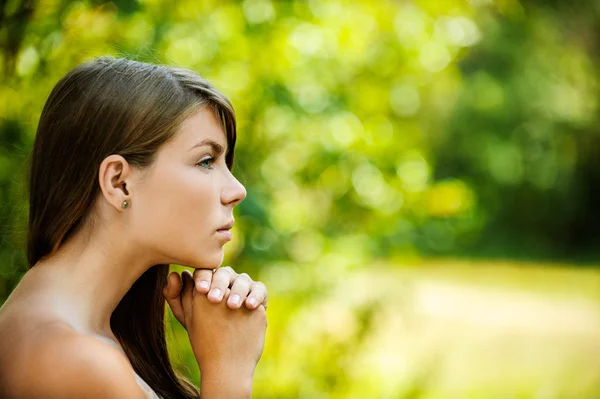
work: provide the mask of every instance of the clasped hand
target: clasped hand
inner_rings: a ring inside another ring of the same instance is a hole
[[[268,306],[268,295],[266,287],[262,282],[255,282],[245,273],[238,274],[230,266],[213,269],[196,269],[193,274],[185,269],[180,276],[177,272],[172,272],[168,278],[168,283],[163,293],[176,319],[186,328],[182,298],[185,284],[193,284],[198,293],[207,294],[208,301],[215,304],[221,303],[225,297],[227,305],[230,309],[238,309],[244,304],[249,309],[256,309],[262,304],[266,310]]]
[[[222,387],[230,389],[249,389],[255,368],[262,354],[267,324],[265,311],[269,297],[265,285],[260,282],[254,282],[246,273],[238,274],[230,267],[221,267],[215,271],[198,269],[193,274],[186,270],[180,276],[175,272],[171,273],[163,293],[175,317],[187,330],[193,351],[202,375],[202,381],[213,381],[220,389],[217,396],[223,397],[227,396]],[[232,392],[228,392],[229,397],[237,397]],[[206,390],[203,382],[202,391]]]

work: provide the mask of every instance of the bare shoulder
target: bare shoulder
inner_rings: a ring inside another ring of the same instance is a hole
[[[136,382],[127,359],[124,355],[109,345],[92,337],[75,332],[67,328],[53,327],[43,338],[37,339],[35,344],[31,346],[22,359],[18,380],[15,385],[19,387],[16,398],[115,398],[145,398],[146,396]]]

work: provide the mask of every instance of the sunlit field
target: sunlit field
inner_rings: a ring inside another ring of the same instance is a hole
[[[369,269],[348,272],[338,279],[334,271],[323,268],[321,281],[307,281],[307,276],[300,267],[273,269],[263,277],[270,290],[269,323],[266,348],[256,373],[254,396],[261,398],[524,398],[600,398],[600,269],[572,269],[565,265],[520,264],[498,262],[431,260],[422,264],[406,266],[375,264]],[[176,340],[197,382],[197,370],[183,331],[175,327]],[[321,287],[315,292],[307,289],[312,282]]]

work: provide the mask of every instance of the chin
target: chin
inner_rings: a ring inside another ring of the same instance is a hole
[[[208,257],[206,253],[201,254],[199,258],[189,264],[189,267],[196,269],[215,269],[219,267],[223,263],[224,254],[222,250],[216,252]]]

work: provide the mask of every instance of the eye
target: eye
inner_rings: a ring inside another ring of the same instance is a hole
[[[202,160],[197,163],[197,166],[200,166],[205,169],[213,169],[212,165],[214,161],[214,158],[212,157],[208,158],[206,158]]]

